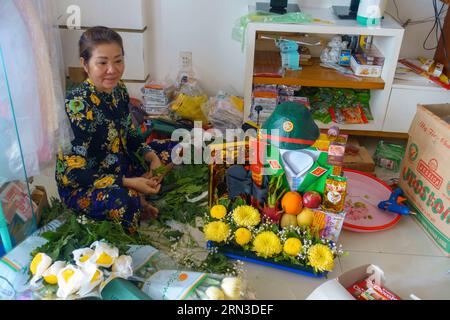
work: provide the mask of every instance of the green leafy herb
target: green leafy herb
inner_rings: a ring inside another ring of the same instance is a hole
[[[73,261],[72,252],[77,249],[89,247],[93,242],[103,240],[118,248],[120,253],[124,253],[128,250],[128,245],[147,245],[152,243],[147,239],[138,233],[134,235],[127,234],[123,229],[121,225],[113,222],[107,221],[99,222],[87,219],[85,224],[80,223],[76,215],[72,214],[64,224],[56,230],[43,233],[42,237],[50,241],[38,248],[31,254],[33,256],[40,252],[45,253],[55,261],[59,260],[68,261]]]

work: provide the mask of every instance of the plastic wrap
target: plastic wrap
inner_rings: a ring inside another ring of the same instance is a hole
[[[26,26],[22,21],[20,15],[12,0],[0,1],[0,43],[3,57],[0,75],[0,125],[3,134],[0,144],[2,149],[1,158],[1,183],[14,180],[23,180],[24,174],[20,147],[17,133],[20,133],[23,156],[28,174],[33,175],[39,173],[38,156],[38,150],[43,145],[42,128],[42,120],[39,105],[36,101],[38,94],[37,83],[34,73],[29,72],[36,69],[31,48]]]
[[[221,91],[214,97],[210,98],[208,102],[202,107],[205,114],[207,114],[209,122],[215,128],[224,131],[227,129],[234,129],[241,128],[243,121],[243,101],[241,98],[227,94],[227,93]]]
[[[203,91],[196,80],[192,79],[187,82],[182,84],[180,88],[177,90],[177,94],[175,99],[171,106],[171,110],[181,117],[181,118],[193,121],[201,121],[206,124],[208,120],[205,114],[202,109],[202,105],[208,101],[208,97]]]
[[[54,28],[50,0],[29,1],[21,0],[6,0],[0,2],[0,43],[3,54],[3,65],[0,77],[0,102],[1,106],[0,125],[3,129],[2,150],[8,150],[0,159],[2,170],[1,175],[3,182],[24,178],[21,157],[22,152],[28,176],[38,175],[41,168],[48,164],[53,158],[57,145],[67,146],[70,141],[70,128],[64,112],[64,99],[60,63],[62,59],[60,52],[59,37]],[[18,132],[22,149],[19,149]],[[13,117],[13,109],[15,114],[16,126]]]
[[[262,12],[254,12],[243,16],[236,21],[232,31],[232,37],[233,39],[242,43],[242,50],[244,47],[246,30],[249,23],[255,22],[258,23],[281,23],[304,24],[308,24],[313,22],[313,18],[308,14],[303,12],[299,12],[287,13],[282,15]]]

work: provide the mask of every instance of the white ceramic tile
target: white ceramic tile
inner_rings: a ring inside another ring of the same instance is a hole
[[[245,279],[248,280],[250,288],[255,294],[258,300],[303,300],[312,293],[313,290],[328,280],[336,277],[341,274],[341,268],[339,260],[335,260],[336,264],[333,272],[328,274],[328,279],[324,278],[315,278],[301,275],[286,271],[281,270],[252,263],[245,263]]]
[[[366,264],[373,264],[378,266],[384,271],[385,281],[385,287],[397,294],[403,299],[410,299],[410,295],[413,294],[420,298],[425,300],[434,299],[450,299],[450,259],[443,257],[438,257],[411,255],[403,255],[355,252],[350,252],[350,255],[341,259],[342,271],[346,272],[356,267]]]
[[[389,253],[396,254],[406,254],[443,257],[444,255],[423,230],[411,216],[403,216],[397,224],[390,229],[371,233],[359,233],[346,230],[343,230],[339,239],[339,243],[342,244],[344,250],[367,252]]]

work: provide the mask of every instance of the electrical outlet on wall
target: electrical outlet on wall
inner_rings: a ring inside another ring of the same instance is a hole
[[[181,53],[180,51],[180,55],[181,69],[184,70],[192,70],[192,52],[186,51],[182,51]]]

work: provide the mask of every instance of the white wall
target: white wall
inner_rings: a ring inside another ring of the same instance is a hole
[[[150,43],[151,61],[150,65],[151,77],[155,79],[162,79],[166,77],[175,78],[179,68],[179,51],[191,51],[193,55],[193,63],[196,74],[207,93],[213,96],[218,90],[223,89],[235,94],[243,95],[245,57],[239,43],[231,38],[232,27],[236,19],[246,14],[250,4],[255,4],[256,0],[151,0],[149,24],[152,37]],[[401,52],[401,57],[433,56],[434,52],[422,50],[422,44],[433,23],[429,23],[414,26],[409,26],[406,30],[405,39]],[[402,21],[408,18],[415,20],[433,16],[432,0],[397,0]],[[298,0],[301,5],[327,7],[334,5],[342,5],[349,4],[351,0]],[[395,8],[392,0],[388,0],[387,9],[388,13],[395,13]],[[432,38],[429,45],[434,45]],[[289,0],[296,4],[296,0]]]
[[[426,51],[422,46],[427,35],[433,26],[433,22],[429,22],[422,24],[407,26],[405,32],[403,43],[400,55],[402,57],[412,57],[423,56],[433,58],[435,51]],[[434,16],[434,12],[432,0],[396,0],[399,10],[399,15],[402,21],[406,21],[407,19],[420,20]],[[393,0],[388,0],[386,11],[395,16],[396,12]],[[427,43],[427,47],[432,47],[436,46],[435,35],[434,30]],[[438,8],[440,8],[442,2],[437,0]],[[442,15],[445,19],[445,14]]]
[[[236,19],[248,12],[248,5],[255,2],[251,0],[151,0],[151,10],[149,27],[152,37],[150,42],[151,48],[151,78],[156,79],[163,79],[167,76],[174,80],[178,72],[180,64],[179,59],[180,51],[192,51],[194,70],[203,87],[208,94],[213,95],[219,90],[223,89],[234,94],[243,94],[244,60],[244,54],[241,49],[241,44],[233,40],[231,36],[233,25]]]

